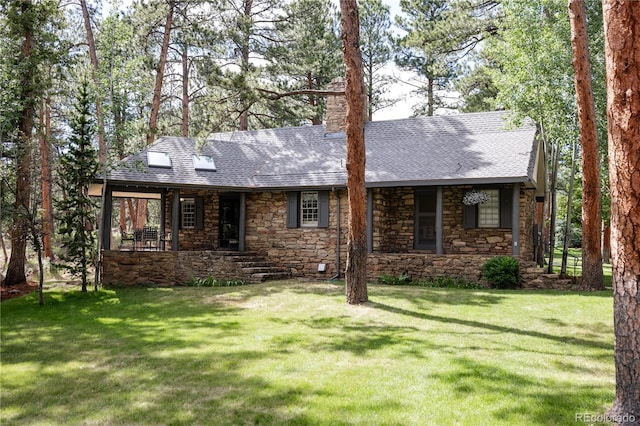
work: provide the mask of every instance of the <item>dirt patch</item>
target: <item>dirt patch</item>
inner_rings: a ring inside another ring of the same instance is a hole
[[[0,301],[2,301],[17,297],[20,297],[30,293],[38,291],[38,283],[30,281],[26,281],[15,286],[6,287],[4,286],[0,287]]]

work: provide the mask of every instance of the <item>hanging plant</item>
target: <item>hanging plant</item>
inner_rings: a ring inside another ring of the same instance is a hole
[[[488,202],[490,198],[489,194],[483,191],[480,191],[473,189],[465,193],[462,200],[463,204],[468,205],[468,206],[473,205],[482,204]]]

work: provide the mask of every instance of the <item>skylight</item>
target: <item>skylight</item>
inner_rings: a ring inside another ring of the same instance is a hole
[[[199,170],[216,171],[216,167],[212,156],[204,155],[199,156],[194,154],[193,159],[194,169]]]
[[[171,160],[169,154],[164,152],[157,152],[147,151],[147,162],[149,167],[170,168],[172,167]]]

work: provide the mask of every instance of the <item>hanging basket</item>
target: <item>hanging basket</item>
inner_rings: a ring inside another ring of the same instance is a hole
[[[483,191],[480,191],[473,189],[465,193],[462,200],[463,204],[468,206],[472,205],[483,204],[490,200],[489,194]]]

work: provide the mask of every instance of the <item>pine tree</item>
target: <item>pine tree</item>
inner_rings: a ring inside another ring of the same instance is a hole
[[[80,87],[74,113],[70,123],[72,132],[66,152],[61,157],[58,171],[61,186],[66,189],[66,197],[55,202],[56,206],[61,214],[59,232],[62,237],[62,247],[64,251],[60,258],[66,263],[61,264],[73,274],[82,278],[82,291],[87,292],[87,277],[95,252],[95,246],[96,238],[93,231],[95,223],[95,214],[97,203],[89,197],[89,186],[98,172],[99,165],[96,151],[92,144],[92,139],[94,132],[94,127],[91,117],[91,101],[88,91],[88,83],[84,82]]]

